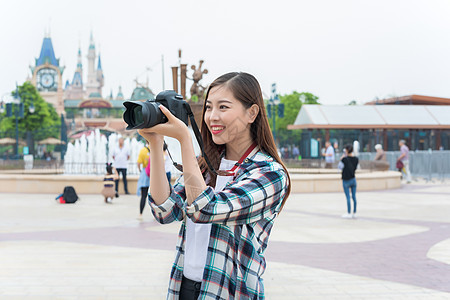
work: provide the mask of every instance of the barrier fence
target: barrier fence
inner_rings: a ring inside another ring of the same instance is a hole
[[[410,169],[412,176],[425,178],[429,180],[433,178],[441,179],[450,178],[450,151],[410,151],[409,158]],[[33,160],[31,168],[27,168],[24,160],[0,160],[0,170],[24,169],[45,170],[53,170],[67,174],[96,174],[101,175],[106,173],[104,162],[100,164],[94,163],[65,163],[61,160],[54,160],[50,161],[40,160]],[[288,159],[283,159],[287,166],[293,168],[323,168],[325,164],[324,159],[306,159],[302,160]],[[389,170],[396,170],[396,162],[401,153],[400,151],[386,151],[386,160],[389,164]],[[376,154],[375,152],[360,152],[359,157],[360,161],[373,161]],[[131,175],[139,174],[138,168],[136,163],[129,163],[127,173]],[[339,153],[336,158],[335,167],[336,169],[339,157]]]
[[[421,177],[431,180],[431,178],[436,178],[441,179],[450,178],[450,151],[409,151],[409,161],[410,171],[412,176]],[[390,170],[396,170],[396,164],[397,158],[401,155],[401,151],[385,151],[387,161],[389,162]],[[359,153],[359,160],[374,160],[376,153],[362,152],[364,153]]]

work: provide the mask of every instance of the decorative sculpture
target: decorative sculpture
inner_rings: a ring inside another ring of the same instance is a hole
[[[194,72],[192,76],[193,83],[190,89],[191,99],[193,98],[191,97],[197,96],[199,101],[201,102],[203,100],[204,96],[204,92],[206,88],[204,87],[199,83],[203,76],[203,74],[207,74],[208,70],[206,69],[202,70],[202,65],[204,61],[200,59],[199,63],[199,67],[197,69],[195,65],[191,65],[191,69],[195,71]]]

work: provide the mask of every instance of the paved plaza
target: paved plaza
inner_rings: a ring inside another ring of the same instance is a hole
[[[402,185],[401,189],[358,193],[358,219],[342,219],[341,215],[346,211],[344,193],[292,194],[274,227],[266,253],[267,267],[264,277],[267,299],[450,299],[450,182],[434,182],[416,181],[409,185]],[[165,299],[171,267],[175,253],[175,245],[179,224],[160,225],[154,221],[148,206],[144,212],[144,220],[138,220],[139,198],[134,195],[122,195],[111,204],[105,204],[100,195],[80,195],[80,201],[73,205],[57,204],[53,194],[22,194],[0,193],[0,299]]]

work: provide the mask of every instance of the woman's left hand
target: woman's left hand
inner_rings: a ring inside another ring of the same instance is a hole
[[[159,107],[163,114],[167,117],[168,121],[165,123],[159,124],[150,128],[143,129],[139,130],[145,133],[156,133],[165,136],[171,137],[177,139],[181,143],[187,138],[191,139],[190,133],[188,128],[185,123],[173,115],[167,108],[161,105]]]

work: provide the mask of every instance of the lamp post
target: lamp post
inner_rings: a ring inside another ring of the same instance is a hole
[[[268,109],[268,114],[269,118],[272,117],[272,129],[273,137],[276,144],[276,112],[278,107],[278,116],[281,118],[285,117],[284,116],[284,104],[280,102],[279,96],[276,91],[276,83],[273,83],[271,89],[271,96],[269,100]]]

